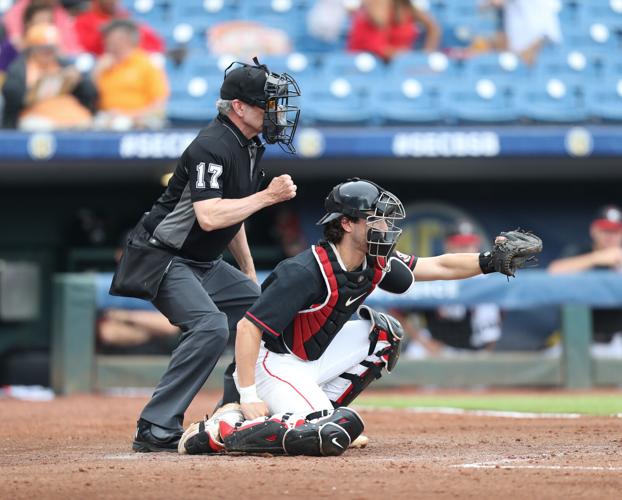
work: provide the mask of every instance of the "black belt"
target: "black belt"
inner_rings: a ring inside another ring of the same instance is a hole
[[[172,250],[172,249],[154,237],[152,236],[148,239],[148,243],[153,246],[161,249],[165,249]]]

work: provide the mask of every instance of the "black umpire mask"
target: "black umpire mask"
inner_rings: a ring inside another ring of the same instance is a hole
[[[262,135],[267,144],[278,143],[284,151],[291,153],[295,152],[293,141],[301,110],[291,101],[301,95],[299,86],[292,76],[285,73],[273,73],[255,57],[253,59],[254,65],[237,62],[232,63],[225,71],[225,77],[220,94],[222,99],[238,99],[251,105],[261,107],[264,111]],[[230,69],[235,65],[235,69]]]

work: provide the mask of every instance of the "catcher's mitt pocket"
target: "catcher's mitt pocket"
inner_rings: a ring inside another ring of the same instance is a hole
[[[173,259],[173,255],[164,249],[156,247],[136,235],[137,231],[133,231],[127,242],[113,278],[109,293],[115,295],[134,297],[152,301],[156,297],[161,283]]]

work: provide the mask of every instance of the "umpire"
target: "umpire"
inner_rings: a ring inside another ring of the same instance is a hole
[[[185,411],[210,374],[225,348],[229,333],[260,293],[243,222],[259,209],[294,198],[297,188],[288,174],[274,178],[265,189],[259,190],[264,174],[258,167],[265,149],[257,134],[262,133],[264,141],[293,152],[292,142],[300,111],[289,99],[300,95],[298,85],[289,75],[273,73],[254,59],[254,65],[235,63],[227,69],[217,102],[218,116],[199,134],[182,154],[166,190],[139,222],[129,236],[111,286],[111,294],[139,297],[149,300],[182,332],[179,345],[173,352],[169,365],[140,416],[133,444],[134,452],[177,451]],[[222,260],[222,254],[227,247],[239,265],[240,271]]]

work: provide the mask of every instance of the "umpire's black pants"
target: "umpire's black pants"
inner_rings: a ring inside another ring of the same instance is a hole
[[[230,331],[235,331],[237,323],[259,295],[260,287],[239,270],[220,259],[209,263],[199,263],[175,256],[153,303],[174,325],[181,329],[181,341],[173,352],[168,368],[154,391],[152,398],[142,411],[141,418],[164,428],[181,430],[185,411],[210,374],[225,348]]]

